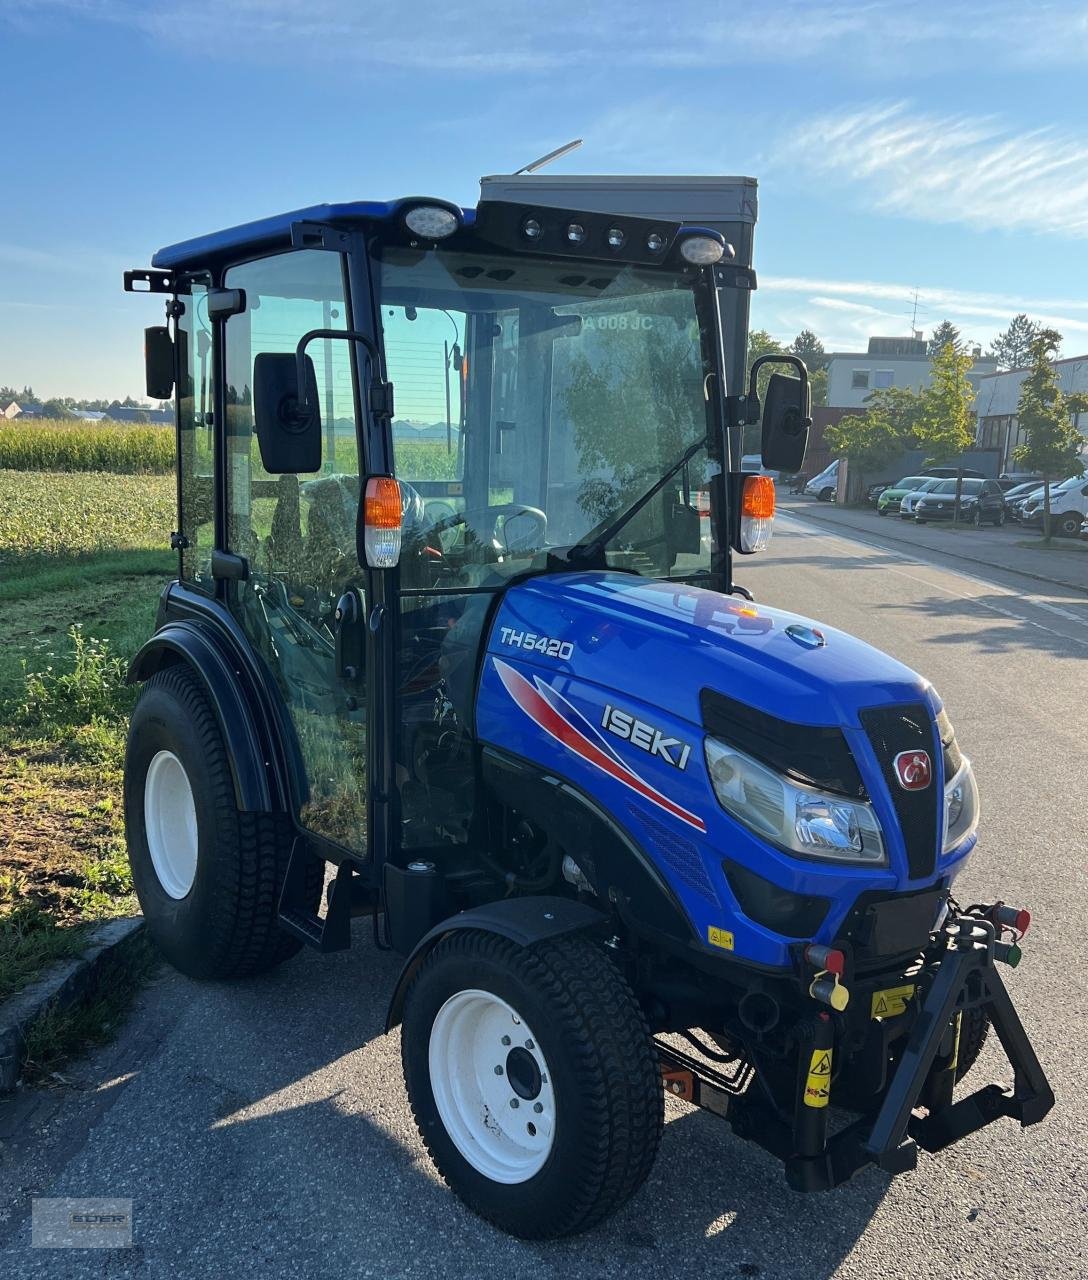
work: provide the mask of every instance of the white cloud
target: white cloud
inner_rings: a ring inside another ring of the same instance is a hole
[[[768,328],[778,339],[789,340],[804,326],[814,329],[829,350],[863,350],[869,336],[877,334],[908,336],[916,286],[897,282],[834,280],[808,277],[761,275],[753,304],[753,326]],[[924,309],[925,319],[919,318],[918,327],[930,331],[939,320],[950,319],[967,339],[985,346],[1020,312],[1064,334],[1064,353],[1072,355],[1088,349],[1088,300],[1019,296],[919,284],[918,289],[919,306]]]
[[[783,150],[782,160],[846,188],[859,188],[872,210],[934,223],[958,223],[985,229],[1025,230],[1088,239],[1088,139],[1053,129],[1016,130],[997,118],[917,112],[906,103],[872,106],[821,116],[793,130]]]
[[[980,59],[997,64],[1083,65],[1088,9],[1078,0],[1044,0],[1031,6],[1009,0],[989,3],[983,16],[968,0],[921,0],[907,7],[897,0],[770,0],[755,6],[748,0],[724,0],[712,7],[694,0],[629,0],[626,4],[586,5],[583,0],[552,0],[545,6],[514,5],[507,0],[417,0],[408,7],[385,0],[309,0],[305,7],[292,0],[13,0],[6,0],[4,16],[27,25],[38,15],[55,13],[135,27],[158,41],[206,54],[221,51],[233,59],[275,56],[421,70],[534,73],[579,68],[604,76],[615,67],[710,68],[753,62],[764,64],[803,63],[826,70],[830,63],[846,64],[858,73],[905,69],[921,56],[927,69],[973,65]]]

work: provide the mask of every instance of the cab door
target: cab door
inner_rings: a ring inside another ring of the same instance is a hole
[[[351,343],[328,339],[311,342],[307,350],[315,365],[322,423],[322,453],[318,471],[270,475],[263,467],[253,419],[254,359],[260,352],[293,353],[300,338],[310,330],[351,328],[344,260],[340,254],[322,250],[297,250],[249,261],[226,270],[222,287],[244,291],[245,307],[226,321],[224,347],[226,556],[221,559],[229,607],[264,662],[286,708],[303,777],[299,784],[297,820],[312,835],[360,857],[369,853],[366,664],[366,575],[358,560],[357,543],[361,465]]]

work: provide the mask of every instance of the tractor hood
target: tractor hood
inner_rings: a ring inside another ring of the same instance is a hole
[[[926,682],[909,668],[852,636],[793,613],[683,584],[668,583],[613,571],[538,576],[508,590],[489,637],[489,652],[500,657],[514,657],[621,694],[646,706],[658,706],[691,723],[700,723],[700,691],[709,688],[769,714],[801,724],[857,726],[860,708],[923,701],[936,713],[940,704]]]

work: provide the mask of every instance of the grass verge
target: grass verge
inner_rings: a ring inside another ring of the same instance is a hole
[[[0,1000],[25,986],[51,963],[79,953],[94,922],[136,912],[124,841],[122,805],[123,756],[127,717],[136,692],[123,682],[128,658],[152,631],[157,598],[174,561],[161,553],[112,551],[75,562],[56,559],[24,560],[0,580],[0,868]]]
[[[77,1001],[68,1004],[52,1003],[26,1029],[23,1079],[30,1083],[42,1083],[54,1078],[69,1058],[111,1038],[143,983],[157,968],[158,956],[143,932],[125,944],[120,953],[99,961],[92,984]]]

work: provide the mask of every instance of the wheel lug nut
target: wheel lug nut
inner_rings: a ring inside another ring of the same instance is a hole
[[[516,1109],[520,1106],[519,1099],[515,1097],[510,1100],[510,1104],[511,1108]]]
[[[534,1042],[530,1039],[525,1040],[525,1049],[532,1051],[535,1047]]]
[[[543,1109],[543,1104],[539,1102],[535,1102],[533,1110],[537,1113],[542,1113]]]
[[[501,1044],[508,1047],[511,1043],[511,1039],[508,1035],[504,1035],[501,1039]]]
[[[500,1065],[496,1065],[494,1069],[495,1074],[499,1076],[503,1075],[503,1067]]]

